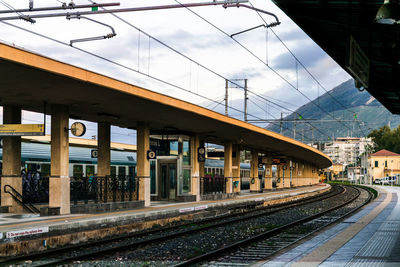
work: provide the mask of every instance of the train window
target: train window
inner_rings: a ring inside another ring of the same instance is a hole
[[[111,166],[111,176],[116,176],[116,166]]]
[[[48,164],[41,164],[41,171],[42,177],[49,177],[50,175],[50,166],[52,165]]]
[[[129,166],[128,169],[129,167],[128,171],[128,175],[132,177],[133,177],[137,176],[135,174],[135,167]]]
[[[78,179],[83,177],[83,166],[81,165],[75,165],[74,163],[73,168],[73,177],[78,178]]]
[[[86,165],[85,172],[86,170],[86,177],[94,176],[95,172],[95,166],[93,165]]]
[[[27,165],[27,169],[28,173],[30,170],[33,174],[34,173],[38,170],[40,170],[40,165],[39,165],[36,163],[28,163]]]
[[[126,167],[124,166],[119,166],[118,169],[118,176],[122,177],[126,175]]]

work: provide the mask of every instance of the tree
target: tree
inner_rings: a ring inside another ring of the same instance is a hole
[[[384,149],[397,153],[400,153],[400,124],[398,127],[392,130],[388,126],[384,126],[377,130],[374,130],[367,136],[372,138],[375,144],[374,150],[375,152]]]

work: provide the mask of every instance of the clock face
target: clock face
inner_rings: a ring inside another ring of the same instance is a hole
[[[71,133],[75,136],[80,137],[84,135],[86,131],[86,127],[83,123],[77,122],[76,122],[71,125]]]
[[[203,148],[199,148],[198,153],[201,154],[205,154],[205,149]]]

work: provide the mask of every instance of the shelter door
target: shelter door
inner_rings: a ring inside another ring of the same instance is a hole
[[[160,166],[160,173],[159,171],[160,178],[161,190],[160,199],[163,200],[174,200],[176,199],[177,187],[177,164],[175,163],[161,163]]]

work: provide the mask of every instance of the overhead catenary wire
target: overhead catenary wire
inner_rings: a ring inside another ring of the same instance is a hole
[[[160,40],[159,39],[152,36],[146,32],[145,32],[131,23],[122,18],[116,14],[110,13],[110,15],[111,15],[123,22],[129,26],[135,29],[141,33],[156,41],[181,56],[194,63],[213,74],[225,80],[229,80],[232,84],[234,84],[240,88],[244,89],[243,86],[242,86],[238,84],[234,81],[225,77],[211,69],[190,58],[171,46]],[[329,136],[328,134],[324,133],[319,129],[315,127],[317,131],[318,131],[324,135]],[[261,96],[264,99],[269,102],[279,106],[284,107],[283,106],[272,102]],[[178,1],[175,0],[176,2],[191,11],[191,9],[185,6]],[[94,1],[90,0],[88,0],[89,2],[94,3]],[[238,111],[238,110],[231,107],[234,110]],[[256,94],[250,91],[248,91],[251,93]],[[245,112],[241,111],[239,112],[243,113]],[[248,114],[254,117],[256,117],[250,114]],[[284,108],[288,110],[290,109]],[[289,111],[293,112],[292,110]],[[104,9],[106,8],[101,8]]]
[[[260,58],[256,55],[254,53],[241,43],[235,39],[230,37],[230,35],[220,28],[203,17],[191,9],[187,7],[185,7],[185,8],[204,21],[219,31],[223,34],[231,39],[244,49],[258,60],[284,81],[291,87],[293,88],[301,94],[306,98],[312,103],[316,105],[309,97],[299,90],[298,90],[285,78],[274,69],[268,65]],[[318,106],[322,110],[327,114],[331,117],[331,115],[320,107]],[[175,1],[183,6],[185,6],[178,1],[179,0],[175,0]],[[314,126],[312,126],[316,129],[321,132],[320,129],[319,129]],[[342,123],[344,126],[350,129],[348,126]],[[328,134],[324,133],[324,135],[329,136]],[[250,90],[247,91],[250,92]]]
[[[175,85],[169,82],[162,80],[158,78],[133,69],[127,66],[111,60],[100,56],[96,55],[89,51],[74,47],[74,49],[80,50],[80,51],[91,55],[107,61],[111,63],[115,64],[121,67],[126,68],[151,78],[168,85],[185,91],[191,93],[193,93],[182,87],[178,86]],[[48,38],[49,40],[55,41],[61,44],[67,44],[63,42],[50,37],[50,39],[48,37],[28,30],[9,23],[3,22],[4,23],[10,26],[16,27],[22,30],[24,30],[32,33],[42,37]],[[174,49],[172,49],[176,52],[193,62],[219,76],[223,78],[222,76],[211,70],[202,65],[201,65],[187,57],[178,51]],[[205,99],[206,100],[216,102],[211,99],[199,94],[194,94]],[[240,110],[236,109],[232,107],[229,107],[239,112],[244,113]],[[144,33],[143,31],[137,28],[138,32]],[[253,117],[258,118],[258,117],[251,114],[248,114]],[[152,39],[156,39],[154,37],[150,36]],[[168,46],[170,49],[172,48]]]
[[[222,105],[215,100],[200,94],[193,92],[182,87],[156,77],[142,72],[120,63],[114,61],[107,58],[103,57],[81,48],[77,47],[72,47],[73,48],[79,51],[95,57],[131,71],[135,72],[148,77],[157,81],[165,84],[180,90],[182,90],[207,100],[208,101],[216,103]],[[40,33],[35,32],[19,26],[4,21],[0,21],[9,26],[25,31],[43,38],[47,39],[65,46],[71,47],[68,43],[53,38]],[[240,110],[230,106],[231,109],[236,111],[240,113],[245,113]],[[153,37],[144,32],[139,29],[140,32],[154,39]],[[251,116],[258,119],[262,119],[257,116],[249,114]],[[193,62],[197,64],[197,62]]]
[[[225,80],[227,80],[234,84],[240,88],[244,89],[243,87],[232,80],[225,77],[211,69],[190,58],[179,51],[177,49],[173,48],[164,42],[152,36],[146,32],[135,26],[131,23],[127,21],[119,16],[113,13],[109,13],[111,15],[123,22],[129,26],[139,31],[139,33],[142,33],[150,38],[151,38],[164,46],[190,61],[191,62],[196,63],[197,65],[219,77]],[[175,0],[178,4],[184,7],[190,11],[198,16],[199,16],[198,14],[193,11],[188,7],[179,2],[180,1]],[[309,124],[322,134],[328,136],[330,136],[328,134],[324,133],[319,129]],[[228,34],[217,27],[215,26],[217,29],[224,33],[224,34],[229,36]],[[94,1],[92,0],[88,0],[89,2],[94,3]],[[234,38],[230,38],[236,42],[237,42]],[[273,103],[273,102],[269,100],[267,100],[268,102]],[[251,54],[252,52],[250,51],[246,48]],[[205,20],[205,19],[200,16],[203,20]],[[256,94],[250,91],[248,91],[251,93]],[[101,9],[105,10],[105,7]],[[262,97],[262,98],[266,100],[266,98]],[[278,105],[282,107],[284,106]],[[279,105],[275,103],[274,103],[274,104]]]
[[[290,82],[274,69],[263,61],[263,60],[256,55],[245,46],[234,38],[230,37],[230,35],[217,26],[206,19],[191,9],[187,7],[185,8],[207,23],[225,35],[230,38],[249,53],[262,63],[268,68],[275,74],[284,81],[291,87],[297,91],[307,99],[314,105],[318,107],[322,111],[350,130],[351,130],[351,128],[337,119],[324,109],[309,98],[306,94],[299,90]],[[180,4],[182,4],[177,0],[174,1]]]
[[[272,28],[270,30],[287,50],[294,58],[296,61],[296,72],[297,70],[297,63],[299,63],[302,67],[310,76],[317,84],[318,88],[318,105],[320,105],[319,100],[319,87],[320,87],[336,102],[349,113],[353,114],[354,112],[347,107],[343,105],[344,104],[340,101],[330,93],[330,90],[327,90],[319,81],[309,70],[298,58],[289,48],[286,44],[278,35]],[[264,23],[268,23],[265,20],[258,11],[256,11],[258,15],[264,22]],[[363,136],[364,134],[366,137],[364,130],[362,130],[360,125],[359,124],[360,130],[364,131],[363,132]],[[250,0],[249,0],[249,4],[254,7]],[[266,30],[268,33],[268,28]]]
[[[5,21],[0,22],[9,26],[14,27],[19,29],[41,37],[69,47],[77,50],[86,54],[90,55],[118,66],[137,73],[155,80],[159,82],[175,88],[197,96],[211,102],[218,103],[213,99],[205,96],[191,91],[186,89],[182,87],[169,82],[148,74],[142,72],[125,65],[104,57],[100,56],[89,51],[75,46],[71,46],[67,43],[45,35],[24,28]],[[240,110],[233,107],[229,107],[237,112],[244,113],[244,112]],[[254,115],[250,115],[256,118],[262,119]]]

